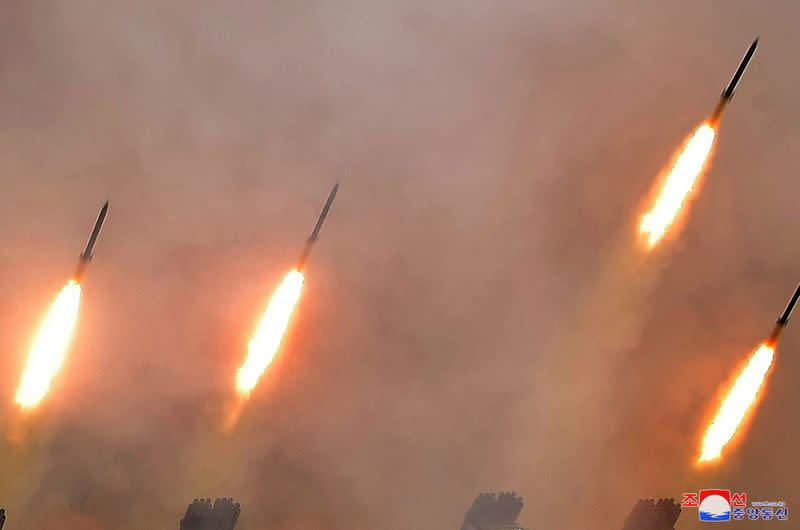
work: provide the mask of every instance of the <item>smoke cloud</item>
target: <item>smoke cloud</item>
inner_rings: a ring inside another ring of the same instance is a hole
[[[690,466],[719,388],[767,332],[796,284],[800,249],[794,241],[798,120],[796,59],[798,6],[789,2],[566,2],[276,1],[267,3],[11,1],[0,8],[0,239],[0,387],[4,404],[0,504],[9,509],[8,527],[21,530],[167,528],[178,523],[192,497],[232,496],[243,505],[240,529],[455,528],[479,491],[513,489],[526,498],[521,520],[533,528],[616,528],[637,498],[672,496],[704,487],[727,487],[789,502],[799,494],[791,467],[796,430],[785,416],[798,393],[791,381],[800,344],[790,326],[777,353],[775,373],[746,438],[719,469],[698,473]],[[689,132],[709,113],[747,45],[758,32],[763,41],[722,124],[716,156],[680,233],[655,255],[644,257],[634,247],[635,224],[657,174]],[[10,405],[29,342],[43,313],[71,271],[103,200],[112,204],[87,277],[77,339],[45,405],[22,424]],[[293,264],[332,183],[341,178],[342,188],[309,264],[308,281],[283,347],[230,434],[219,429],[250,336],[272,290]],[[690,513],[680,528],[694,528]]]

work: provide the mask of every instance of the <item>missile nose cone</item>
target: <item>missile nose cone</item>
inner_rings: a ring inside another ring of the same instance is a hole
[[[749,63],[758,47],[759,43],[759,37],[757,37],[751,44],[746,53],[746,61],[744,61]]]
[[[312,231],[307,240],[300,258],[298,262],[298,268],[303,268],[307,260],[313,246],[317,240],[322,226],[326,219],[336,196],[340,183],[337,181],[328,196],[322,210]]]
[[[101,226],[104,222],[109,206],[109,201],[106,201],[102,207],[98,216],[96,223]]]
[[[728,102],[733,99],[737,87],[754,54],[759,42],[759,37],[757,37],[751,44],[740,62],[732,78],[721,94],[721,100]]]
[[[778,320],[777,323],[783,327],[787,325],[795,306],[800,298],[800,286],[799,284],[791,298],[786,308]]]
[[[92,255],[93,249],[105,220],[105,219],[109,205],[109,201],[107,200],[102,207],[99,213],[86,246],[80,256],[80,260],[83,264],[79,269],[79,274],[82,274],[82,269],[84,265],[92,260]]]

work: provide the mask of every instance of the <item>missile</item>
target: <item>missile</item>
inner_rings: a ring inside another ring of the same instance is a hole
[[[332,205],[339,187],[339,183],[337,182],[332,189],[326,201],[314,227],[309,237],[306,241],[304,248],[298,261],[297,268],[298,270],[302,270],[305,266],[311,251],[319,236],[320,231]]]
[[[759,38],[756,38],[751,44],[744,56],[730,81],[721,94],[720,100],[711,116],[710,121],[714,123],[718,122],[723,112],[735,95],[735,91],[758,46]]]
[[[768,341],[772,344],[776,343],[780,334],[787,325],[792,312],[800,297],[800,285],[798,285],[786,308],[779,318],[777,319],[775,327]]]
[[[80,254],[78,264],[75,275],[75,280],[80,282],[84,273],[86,266],[92,261],[93,255],[93,249],[95,245],[106,217],[109,205],[109,201],[106,201],[100,211],[84,251]]]

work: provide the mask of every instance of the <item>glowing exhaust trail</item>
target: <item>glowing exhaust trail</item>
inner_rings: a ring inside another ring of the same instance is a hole
[[[761,345],[753,354],[730,389],[721,405],[719,410],[709,426],[703,438],[701,452],[697,464],[715,460],[721,457],[723,448],[730,442],[754,404],[774,359],[774,348],[765,343]]]
[[[784,311],[779,318],[769,338],[756,349],[736,379],[733,385],[727,393],[716,415],[709,425],[702,439],[701,449],[697,464],[707,463],[721,458],[723,450],[731,441],[739,430],[747,415],[754,412],[758,397],[765,388],[765,381],[772,365],[779,336],[788,323],[791,314],[800,297],[800,286],[798,286]]]
[[[332,205],[339,187],[338,182],[331,191],[299,258],[297,267],[288,272],[270,300],[253,337],[248,345],[248,353],[236,376],[236,390],[243,399],[254,389],[261,377],[276,355],[301,294],[305,278],[303,271],[314,245],[318,239],[320,231]],[[234,417],[230,422],[236,421]]]
[[[667,176],[662,190],[651,209],[643,216],[639,229],[640,233],[645,236],[649,247],[655,246],[667,232],[688,199],[703,171],[715,140],[716,131],[710,124],[704,123],[695,131],[678,156]]]
[[[304,281],[304,275],[299,270],[291,270],[286,276],[277,289],[270,300],[255,333],[248,346],[248,353],[244,363],[237,373],[236,386],[240,395],[245,396],[251,392],[268,366],[274,358],[280,345],[295,307],[299,299]]]
[[[52,381],[62,366],[75,331],[81,296],[81,285],[71,279],[60,293],[50,308],[34,339],[15,399],[16,403],[24,409],[32,408],[39,404],[49,391]]]
[[[693,133],[678,154],[667,174],[664,184],[653,205],[642,217],[639,227],[639,234],[644,237],[648,249],[652,249],[667,233],[691,198],[701,177],[707,168],[718,132],[720,121],[723,113],[733,98],[737,87],[758,46],[759,40],[757,37],[748,49],[729,83],[720,95],[720,99],[708,120],[702,123]]]
[[[101,209],[86,246],[80,256],[74,277],[64,286],[49,310],[35,336],[14,400],[22,409],[30,409],[37,406],[47,395],[53,380],[63,366],[71,342],[75,333],[82,292],[81,282],[87,266],[92,260],[94,247],[107,214],[109,204],[107,200]]]

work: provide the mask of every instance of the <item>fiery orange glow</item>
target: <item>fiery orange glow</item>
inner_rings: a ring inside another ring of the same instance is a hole
[[[642,218],[639,229],[640,233],[646,237],[648,246],[652,248],[665,234],[675,220],[702,173],[714,143],[716,131],[709,123],[703,123],[694,133],[681,151],[668,174],[664,185],[653,206]]]
[[[280,345],[292,314],[300,296],[304,281],[304,276],[300,271],[293,269],[287,274],[271,298],[255,333],[248,346],[248,354],[237,374],[236,385],[238,392],[243,396],[248,395],[256,385],[260,378],[275,356]]]
[[[743,422],[748,412],[753,406],[763,385],[774,358],[774,348],[764,342],[753,354],[728,392],[718,412],[706,431],[702,443],[701,453],[697,462],[699,464],[716,460],[720,458],[724,447],[730,442]]]
[[[80,284],[70,279],[51,306],[35,337],[15,398],[16,404],[25,409],[36,407],[47,394],[53,379],[63,365],[76,325],[82,290]]]

